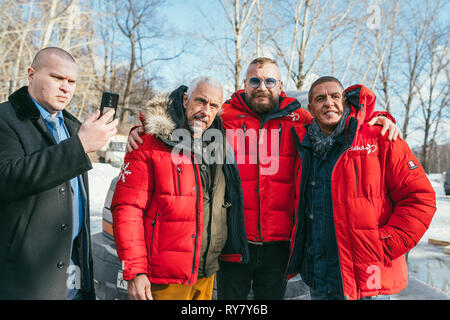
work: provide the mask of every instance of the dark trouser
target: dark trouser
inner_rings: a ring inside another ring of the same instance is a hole
[[[217,292],[219,300],[246,300],[252,286],[255,300],[282,300],[284,296],[286,288],[286,281],[284,276],[289,255],[289,243],[284,243],[257,245],[249,244],[250,262],[246,264],[227,262],[221,261],[219,270],[217,273]]]

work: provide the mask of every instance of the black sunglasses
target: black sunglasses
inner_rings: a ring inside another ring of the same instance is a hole
[[[264,80],[264,84],[267,89],[271,89],[274,88],[278,80],[274,79],[276,78],[267,78]],[[259,78],[253,77],[249,79],[249,85],[253,88],[257,88],[261,85],[261,81]]]

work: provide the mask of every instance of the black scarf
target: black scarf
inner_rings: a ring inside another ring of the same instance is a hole
[[[336,127],[330,135],[326,136],[322,131],[314,118],[312,125],[308,129],[308,133],[312,143],[313,152],[321,158],[323,157],[326,152],[330,149],[337,137],[338,137],[345,131],[346,120],[350,113],[350,108],[346,107],[342,118]]]

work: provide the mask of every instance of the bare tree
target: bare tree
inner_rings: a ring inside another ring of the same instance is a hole
[[[0,96],[4,99],[20,86],[26,84],[26,68],[31,65],[32,58],[39,49],[48,46],[58,46],[70,52],[76,59],[82,71],[80,77],[88,82],[80,81],[80,90],[85,96],[89,92],[83,85],[87,85],[89,89],[89,73],[84,70],[90,70],[84,57],[88,46],[93,44],[91,28],[92,24],[91,13],[87,11],[88,7],[86,1],[70,0],[12,1],[4,0],[2,4],[2,9],[0,13],[0,64],[3,71],[0,76]],[[78,99],[77,94],[74,98],[74,103],[69,106],[69,110],[74,109],[78,112],[84,105],[78,101],[86,101],[86,99]]]
[[[437,144],[435,143],[440,123],[450,105],[450,93],[449,76],[450,72],[448,40],[448,29],[443,31],[438,31],[434,30],[427,43],[427,57],[429,61],[425,67],[425,71],[422,77],[418,79],[416,83],[417,95],[419,99],[423,117],[423,128],[424,134],[422,148],[422,164],[426,172],[430,173],[430,160],[431,148]]]
[[[354,4],[353,1],[347,1],[345,6],[343,1],[297,0],[287,2],[285,11],[288,16],[288,20],[294,24],[290,44],[290,49],[286,49],[281,44],[278,38],[272,38],[274,44],[280,57],[288,71],[287,86],[289,80],[292,80],[297,90],[305,90],[305,81],[312,73],[323,54],[327,48],[344,34],[348,27],[348,16]],[[296,68],[294,72],[294,60],[296,65]]]
[[[232,71],[234,82],[234,90],[236,91],[240,89],[240,83],[243,68],[246,63],[243,57],[246,46],[247,39],[250,39],[249,32],[251,32],[250,23],[253,19],[258,11],[254,9],[257,4],[261,14],[260,4],[258,0],[218,0],[225,13],[226,19],[232,28],[233,39],[234,43],[233,50],[234,48],[234,54],[233,58],[227,55],[228,60],[230,60],[230,66],[232,66]],[[257,42],[260,49],[260,38]],[[259,21],[259,26],[261,26],[261,21]],[[255,33],[260,36],[260,32]]]
[[[383,104],[387,111],[391,111],[390,99],[391,73],[392,75],[394,53],[396,52],[397,31],[398,21],[399,2],[391,0],[386,2],[385,2],[383,7],[378,9],[380,15],[378,25],[367,32],[365,37],[366,46],[374,49],[374,59],[368,62],[375,70],[371,76],[372,80],[369,86],[374,91],[377,83],[380,82],[381,86],[381,91],[384,99]],[[364,78],[362,81],[365,82]]]
[[[397,86],[393,86],[393,89],[397,94],[403,106],[404,112],[403,125],[402,132],[405,139],[407,138],[411,112],[417,98],[417,82],[422,73],[429,58],[427,55],[427,43],[432,30],[435,19],[440,9],[441,3],[439,0],[432,3],[428,2],[423,4],[418,2],[409,2],[405,13],[404,21],[413,21],[408,24],[403,25],[407,28],[399,31],[402,38],[402,45],[404,48],[404,67],[402,67],[402,77],[401,81],[397,81]],[[401,88],[400,82],[407,84]]]
[[[135,81],[137,77],[142,77],[141,73],[145,73],[146,69],[154,62],[174,59],[181,55],[183,50],[170,57],[164,56],[152,57],[150,53],[156,46],[155,42],[160,39],[164,38],[162,23],[157,21],[157,9],[165,2],[162,0],[142,0],[138,1],[126,0],[115,0],[114,5],[114,19],[118,28],[128,44],[124,53],[126,58],[127,67],[121,70],[126,72],[124,86],[121,92],[121,98],[122,102],[119,115],[120,119],[119,125],[127,124],[129,116],[136,114],[136,109],[144,104],[144,100],[131,103],[132,96],[135,91]]]

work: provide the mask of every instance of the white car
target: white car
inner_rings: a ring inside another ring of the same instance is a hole
[[[96,154],[100,157],[100,162],[109,163],[116,167],[120,167],[123,161],[125,155],[127,139],[127,136],[119,135],[114,135],[110,140],[108,144],[107,144],[101,149]]]

